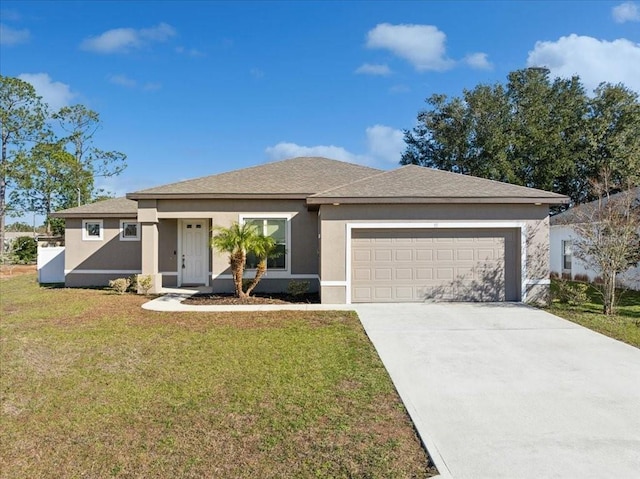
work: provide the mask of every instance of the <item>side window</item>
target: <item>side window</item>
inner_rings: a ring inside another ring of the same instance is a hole
[[[572,240],[562,240],[562,252],[563,272],[571,272],[572,266]]]
[[[140,227],[138,222],[125,220],[120,220],[120,241],[140,241]]]
[[[82,235],[82,239],[85,241],[103,241],[103,220],[82,220],[82,227],[83,228]]]
[[[287,254],[289,249],[287,243],[288,239],[287,230],[287,218],[256,218],[246,217],[243,222],[255,225],[259,233],[273,238],[276,244],[276,249],[280,254],[276,257],[267,259],[267,267],[270,269],[278,269],[283,270],[287,268]],[[258,261],[254,254],[247,254],[246,268],[251,269],[256,268]]]

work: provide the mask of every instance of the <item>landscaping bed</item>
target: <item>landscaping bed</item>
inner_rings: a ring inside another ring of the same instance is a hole
[[[209,294],[203,293],[199,293],[184,300],[182,303],[192,305],[250,305],[273,304],[315,304],[320,303],[320,299],[319,294],[315,293],[296,295],[272,293],[256,293],[249,297],[243,298],[239,298],[232,294],[216,293]]]

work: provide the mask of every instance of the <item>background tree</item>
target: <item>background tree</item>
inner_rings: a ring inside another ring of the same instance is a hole
[[[13,222],[15,223],[7,224],[4,231],[9,232],[33,232],[34,228],[33,225],[29,225],[28,223],[22,222]]]
[[[609,184],[613,189],[632,184],[640,185],[640,104],[638,100],[638,94],[621,85],[601,84],[595,91],[595,96],[589,101],[589,113],[587,118],[586,139],[588,147],[586,161],[580,165],[577,177],[582,179],[583,191],[588,192],[583,201],[600,197],[590,187],[589,179],[598,179],[603,171],[609,176]]]
[[[13,241],[12,246],[12,252],[16,262],[24,264],[33,263],[37,258],[37,242],[35,238],[28,236],[20,236]]]
[[[51,235],[53,231],[50,215],[53,211],[73,206],[76,196],[75,186],[77,182],[74,157],[64,149],[62,144],[58,142],[37,143],[30,152],[21,154],[16,158],[15,179],[16,187],[12,192],[10,196],[12,203],[19,206],[25,210],[34,212],[45,216],[46,234]],[[84,178],[83,182],[88,182],[89,178]]]
[[[438,93],[425,100],[430,107],[419,113],[417,127],[405,132],[406,149],[401,160],[401,164],[415,164],[552,191],[570,196],[575,204],[595,199],[589,187],[589,179],[596,178],[603,166],[607,166],[614,178],[621,179],[640,176],[640,106],[637,95],[621,85],[602,84],[590,99],[578,77],[551,80],[547,68],[529,68],[510,73],[506,84],[480,85],[471,90],[464,90],[460,97],[449,98]]]
[[[631,188],[627,180],[623,188],[615,185],[608,173],[604,173],[600,181],[593,182],[593,189],[598,198],[594,203],[587,204],[575,209],[574,214],[570,219],[572,228],[576,231],[577,237],[574,241],[574,254],[587,265],[599,272],[602,282],[596,282],[595,287],[603,297],[603,312],[607,315],[615,314],[617,276],[640,263],[640,188]],[[623,189],[619,194],[611,195],[610,190]]]
[[[75,186],[78,206],[89,201],[94,193],[94,180],[98,177],[109,177],[119,175],[126,167],[126,154],[115,151],[104,151],[93,146],[93,137],[101,127],[100,119],[98,113],[79,104],[60,109],[53,117],[59,124],[61,128],[67,135],[61,140],[70,147],[70,152],[75,160],[74,164]]]
[[[0,245],[4,244],[5,234],[5,224],[7,209],[7,187],[13,178],[13,164],[17,154],[22,150],[27,142],[34,141],[42,135],[45,127],[46,109],[40,98],[36,93],[32,85],[19,79],[0,75],[0,129],[1,145],[0,168]]]

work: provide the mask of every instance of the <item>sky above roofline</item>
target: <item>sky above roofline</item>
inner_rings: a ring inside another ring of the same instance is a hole
[[[412,2],[171,2],[134,1],[122,2],[4,1],[0,13],[0,65],[2,74],[28,80],[54,108],[79,102],[99,112],[104,123],[95,146],[127,153],[129,166],[120,177],[98,181],[98,185],[118,195],[176,181],[223,172],[293,156],[323,156],[385,169],[396,167],[404,147],[402,130],[412,128],[426,98],[435,92],[458,96],[464,88],[504,80],[510,71],[529,66],[547,66],[557,77],[579,74],[589,90],[602,81],[621,82],[640,92],[640,2],[591,1],[513,2],[446,1]]]

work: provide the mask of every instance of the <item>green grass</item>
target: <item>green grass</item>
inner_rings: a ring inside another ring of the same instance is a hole
[[[1,390],[0,433],[0,478],[146,477],[295,478],[318,477],[428,477],[435,473],[381,362],[352,312],[197,313],[156,313],[139,308],[145,299],[134,295],[119,296],[103,290],[53,289],[39,287],[31,274],[0,281],[1,308],[0,339]]]
[[[605,316],[602,312],[602,301],[597,291],[591,285],[587,291],[588,299],[586,303],[576,305],[562,304],[556,301],[548,308],[549,312],[618,340],[625,342],[640,349],[640,291],[620,291],[620,299],[615,316]],[[552,283],[552,293],[557,290],[557,284],[555,279]]]

